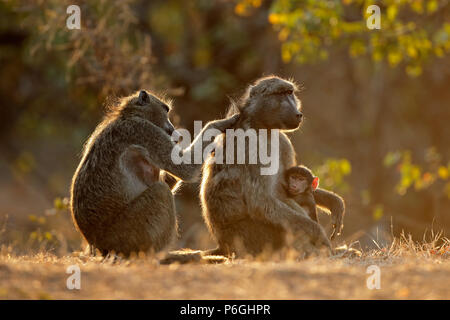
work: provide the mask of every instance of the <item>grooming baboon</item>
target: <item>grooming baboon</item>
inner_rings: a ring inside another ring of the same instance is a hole
[[[114,108],[97,127],[85,146],[83,156],[73,178],[71,190],[71,209],[74,223],[90,245],[98,249],[104,255],[112,251],[128,256],[131,252],[148,251],[156,252],[168,245],[176,233],[176,217],[173,197],[169,186],[158,179],[160,168],[184,181],[197,181],[201,172],[201,164],[173,164],[171,156],[174,147],[182,153],[190,152],[199,143],[202,149],[207,142],[198,138],[184,151],[170,139],[174,129],[168,118],[169,106],[161,100],[145,91],[141,91],[122,100],[119,106]],[[238,116],[229,119],[219,120],[208,123],[203,130],[214,128],[222,131],[234,124]]]
[[[283,188],[285,189],[288,199],[290,198],[307,211],[308,214],[311,219],[318,222],[317,211],[316,204],[329,210],[333,217],[340,217],[341,220],[345,211],[345,204],[343,199],[335,193],[322,189],[318,189],[319,182],[319,178],[314,176],[308,168],[304,166],[295,166],[286,170],[284,176]],[[334,226],[330,239],[333,239],[340,231]],[[333,223],[338,219],[334,219]]]
[[[331,250],[331,245],[322,227],[316,222],[310,219],[299,205],[295,211],[285,203],[281,184],[285,170],[296,164],[294,149],[289,139],[283,131],[292,131],[298,128],[302,120],[302,114],[299,110],[300,102],[296,97],[296,86],[289,81],[276,77],[267,77],[259,80],[249,88],[237,107],[240,117],[233,129],[279,129],[279,169],[275,175],[261,175],[261,168],[267,166],[260,162],[253,164],[217,164],[212,155],[205,163],[200,195],[203,209],[203,215],[211,233],[217,242],[219,247],[209,253],[229,255],[233,253],[257,255],[265,250],[275,250],[286,246],[286,233],[291,233],[303,242],[300,249],[309,254],[323,246]],[[216,142],[224,144],[222,152],[226,153],[226,134],[222,134]],[[272,140],[267,137],[267,150]]]

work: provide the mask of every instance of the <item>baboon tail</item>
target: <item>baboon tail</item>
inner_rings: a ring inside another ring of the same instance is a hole
[[[164,258],[160,260],[160,264],[166,265],[174,263],[184,264],[191,263],[198,263],[217,264],[227,262],[228,258],[224,256],[217,254],[218,250],[216,249],[204,251],[197,250],[183,249],[185,250],[170,251]]]
[[[220,247],[218,247],[214,249],[210,249],[208,250],[202,251],[204,256],[228,256],[226,252]]]

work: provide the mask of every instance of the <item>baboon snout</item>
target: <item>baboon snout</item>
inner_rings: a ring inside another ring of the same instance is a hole
[[[182,137],[182,136],[179,131],[173,128],[172,132],[168,134],[171,136],[173,142],[178,143]]]
[[[299,111],[297,109],[293,115],[292,114],[289,123],[290,123],[289,127],[292,128],[297,128],[301,123],[303,119],[303,114]]]
[[[167,121],[164,126],[164,129],[170,136],[174,133],[175,129],[171,122],[169,121]]]

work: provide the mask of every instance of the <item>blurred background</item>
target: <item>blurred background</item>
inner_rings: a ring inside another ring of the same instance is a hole
[[[74,229],[67,206],[71,178],[79,161],[83,144],[102,117],[105,106],[138,89],[145,88],[172,98],[175,105],[171,117],[176,126],[193,130],[193,120],[208,121],[225,115],[231,99],[236,99],[244,92],[247,85],[261,76],[273,74],[293,79],[305,88],[300,94],[306,119],[301,129],[291,135],[299,161],[310,167],[320,178],[321,186],[338,192],[346,199],[347,209],[344,232],[336,243],[359,241],[362,247],[382,246],[404,231],[418,241],[440,231],[448,238],[450,230],[450,3],[446,0],[363,1],[359,0],[271,0],[113,1],[1,0],[0,7],[0,243],[1,251],[32,252],[46,249],[60,255],[82,248],[81,237]],[[176,197],[181,237],[176,245],[194,248],[213,247],[212,242],[202,220],[198,196],[198,185],[191,185]],[[81,30],[70,30],[66,27],[67,7],[75,3],[81,7]],[[381,29],[368,30],[366,7],[375,3],[381,8]],[[329,218],[321,214],[321,222],[327,226]]]

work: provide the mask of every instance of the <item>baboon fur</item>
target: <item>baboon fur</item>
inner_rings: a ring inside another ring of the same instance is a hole
[[[85,145],[82,158],[72,180],[71,193],[71,210],[74,223],[90,246],[98,249],[104,255],[112,252],[128,256],[133,252],[158,252],[168,245],[176,235],[177,225],[173,195],[168,185],[157,178],[159,168],[184,181],[193,182],[198,180],[201,172],[201,164],[174,164],[171,158],[172,149],[176,146],[170,137],[174,129],[168,118],[169,107],[167,102],[143,90],[123,99],[108,113],[92,134]],[[222,131],[236,123],[237,117],[230,119],[212,121],[205,126],[203,130],[214,128]],[[200,139],[195,139],[191,145],[180,153],[188,152],[197,144],[206,144]]]
[[[318,223],[318,214],[316,205],[329,210],[332,217],[333,230],[330,239],[334,239],[338,235],[339,235],[343,227],[343,219],[345,212],[345,203],[342,197],[335,193],[321,188],[312,189],[312,184],[314,177],[311,171],[306,167],[301,165],[290,168],[285,171],[284,178],[285,179],[283,187],[285,189],[288,199],[288,204],[293,208],[292,201],[293,201],[306,210],[310,218]],[[308,187],[302,192],[293,195],[289,189],[289,177],[292,176],[302,177],[307,181]]]
[[[287,234],[295,235],[296,248],[307,254],[318,251],[323,247],[331,250],[331,245],[323,228],[316,222],[311,220],[299,205],[295,211],[283,201],[286,197],[280,183],[284,178],[283,174],[286,169],[296,165],[295,153],[292,144],[284,132],[297,130],[302,119],[300,102],[296,96],[297,88],[294,83],[274,76],[258,79],[247,91],[233,110],[240,116],[233,129],[279,129],[279,169],[275,175],[261,175],[260,168],[266,166],[260,163],[254,164],[219,164],[214,162],[214,156],[209,157],[204,166],[200,195],[203,211],[203,216],[211,234],[218,244],[218,248],[209,253],[240,256],[249,254],[258,255],[267,251],[273,251],[286,247]],[[226,134],[222,134],[217,141],[223,145],[224,160],[226,157]],[[270,150],[271,139],[267,138],[267,150]]]

